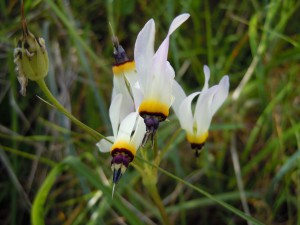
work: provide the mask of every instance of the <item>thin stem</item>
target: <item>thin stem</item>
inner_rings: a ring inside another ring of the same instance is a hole
[[[159,211],[162,217],[163,221],[165,225],[169,225],[171,224],[167,215],[164,205],[158,192],[156,184],[152,184],[148,186],[147,187],[147,188],[151,196]]]
[[[88,126],[83,123],[76,118],[62,106],[52,94],[48,88],[44,80],[45,79],[41,79],[37,81],[36,81],[39,86],[43,92],[56,108],[66,116],[75,124],[88,133],[97,140],[99,140],[103,138],[110,142],[112,142],[104,136]]]
[[[170,177],[179,182],[184,184],[189,187],[201,194],[217,203],[225,208],[230,211],[244,219],[248,221],[250,221],[257,225],[263,225],[263,223],[239,210],[240,209],[237,209],[227,203],[220,200],[202,189],[198,188],[198,187],[175,175],[148,161],[138,156],[135,157],[140,160],[141,160],[150,165],[157,168],[159,171]],[[146,187],[148,186],[146,185],[145,185]]]

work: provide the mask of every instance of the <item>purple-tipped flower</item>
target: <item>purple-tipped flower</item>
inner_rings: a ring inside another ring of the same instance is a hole
[[[186,96],[179,84],[175,82],[173,91],[175,98],[174,104],[172,106],[179,120],[181,127],[186,131],[187,139],[191,145],[192,148],[196,150],[196,156],[198,156],[200,150],[204,144],[208,136],[208,132],[213,116],[227,98],[229,90],[229,77],[226,75],[222,78],[219,84],[209,88],[208,84],[210,76],[210,71],[208,66],[204,66],[205,83],[203,88],[201,92],[196,92]],[[192,101],[197,97],[198,97],[195,108],[196,109],[192,110]]]
[[[124,119],[120,120],[120,115],[122,103],[123,95],[119,94],[114,97],[110,107],[109,114],[112,126],[113,132],[113,136],[106,137],[113,143],[111,143],[105,139],[100,140],[97,144],[98,147],[101,152],[110,152],[112,159],[111,164],[111,168],[113,172],[113,184],[117,183],[128,167],[129,163],[133,160],[137,150],[141,144],[146,131],[146,128],[142,118],[141,118],[137,112],[133,112],[126,116]]]
[[[183,23],[189,18],[189,14],[185,13],[176,17],[171,23],[168,34],[155,53],[154,50],[155,24],[153,19],[148,21],[138,35],[135,45],[134,54],[135,64],[138,76],[138,83],[134,84],[133,93],[135,104],[138,109],[140,115],[143,117],[147,127],[147,137],[151,134],[152,138],[160,122],[164,121],[169,116],[169,109],[171,106],[173,101],[172,90],[172,85],[174,80],[175,74],[174,70],[168,61],[167,62],[170,35]]]

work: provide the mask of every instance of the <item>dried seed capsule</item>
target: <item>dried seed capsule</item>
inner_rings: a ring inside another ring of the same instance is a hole
[[[17,46],[14,50],[14,62],[17,67],[16,69],[18,73],[18,80],[21,86],[20,92],[24,97],[26,94],[26,88],[28,79],[35,81],[42,79],[47,75],[49,68],[49,61],[44,39],[36,37],[28,30],[26,22],[23,15],[22,22],[22,28],[23,34],[18,42]]]

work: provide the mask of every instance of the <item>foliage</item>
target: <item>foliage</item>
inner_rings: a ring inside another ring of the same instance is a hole
[[[187,12],[191,14],[190,19],[171,36],[169,59],[175,70],[177,79],[184,87],[188,94],[202,87],[204,79],[202,69],[204,64],[208,64],[212,72],[210,84],[216,84],[225,73],[230,75],[230,97],[214,117],[209,138],[199,158],[195,158],[173,113],[162,125],[157,133],[157,149],[165,153],[159,166],[142,159],[154,157],[151,152],[141,151],[134,161],[134,167],[138,168],[143,162],[148,169],[157,173],[158,181],[155,185],[171,224],[247,224],[287,224],[300,224],[300,116],[299,62],[300,58],[298,24],[300,3],[296,0],[244,1],[169,1],[116,0],[112,1],[46,1],[26,0],[25,13],[31,31],[45,39],[50,61],[50,68],[46,81],[50,90],[59,102],[78,119],[103,135],[112,135],[107,111],[111,100],[113,52],[109,22],[129,56],[133,57],[133,49],[138,32],[150,18],[154,18],[157,26],[156,45],[162,41],[173,18],[180,13]],[[162,224],[163,220],[156,203],[143,182],[144,175],[131,166],[118,184],[115,197],[111,198],[111,175],[109,154],[100,154],[95,144],[98,140],[84,131],[51,105],[49,100],[35,82],[29,82],[26,97],[20,96],[13,59],[13,50],[21,33],[20,1],[0,1],[0,53],[0,100],[1,104],[0,117],[0,169],[1,173],[0,188],[0,224],[29,224],[31,215],[36,224]]]

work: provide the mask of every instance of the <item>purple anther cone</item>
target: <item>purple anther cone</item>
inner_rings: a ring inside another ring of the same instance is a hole
[[[129,158],[128,157],[128,156],[122,154],[118,154],[114,156],[113,157],[111,163],[112,164],[123,164],[125,167],[129,167],[128,166],[130,162]]]
[[[152,132],[157,130],[159,126],[159,119],[155,117],[146,117],[145,119],[144,117],[144,122],[147,128],[147,130],[153,131]]]

